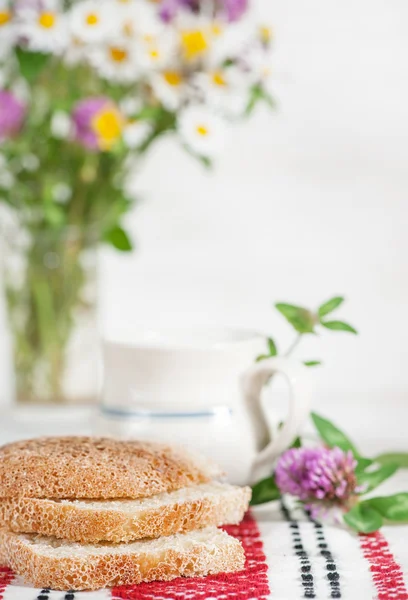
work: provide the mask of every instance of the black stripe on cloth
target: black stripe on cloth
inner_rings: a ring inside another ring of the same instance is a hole
[[[326,562],[326,568],[327,572],[326,577],[330,587],[330,597],[334,599],[342,598],[341,593],[340,575],[338,572],[336,563],[325,536],[325,530],[323,525],[313,519],[308,511],[304,511],[308,519],[314,526],[317,543],[320,553],[324,558]]]
[[[45,588],[41,590],[36,599],[37,600],[49,600],[49,595],[52,591],[48,588]],[[74,590],[70,590],[64,595],[64,600],[75,600],[75,594]]]
[[[309,556],[303,545],[301,532],[298,521],[292,519],[290,512],[282,498],[281,500],[280,507],[283,516],[288,523],[290,528],[294,551],[299,560],[301,581],[304,593],[302,597],[310,599],[316,597],[314,583],[314,579],[312,571],[312,567]]]

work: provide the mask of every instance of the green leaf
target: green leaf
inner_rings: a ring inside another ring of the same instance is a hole
[[[156,121],[161,117],[163,116],[164,112],[162,108],[163,107],[145,106],[138,112],[136,116],[138,120],[152,120]]]
[[[110,244],[117,249],[124,252],[132,251],[133,247],[132,243],[127,233],[120,226],[116,226],[105,233],[104,237],[104,241]]]
[[[344,520],[350,527],[359,532],[368,534],[379,530],[383,524],[383,520],[381,514],[375,509],[365,504],[364,502],[353,507],[349,512],[344,515]]]
[[[352,451],[355,457],[359,457],[359,454],[353,443],[348,438],[344,433],[328,420],[312,412],[311,415],[312,420],[322,440],[330,447],[338,447],[344,451]]]
[[[340,321],[331,321],[325,322],[321,321],[321,324],[326,328],[335,331],[342,331],[351,333],[356,334],[358,334],[357,330],[353,327],[347,323]]]
[[[29,83],[33,82],[37,77],[45,66],[51,55],[38,52],[30,52],[18,47],[16,49],[16,55],[21,74]]]
[[[213,167],[213,161],[208,157],[200,155],[196,155],[196,157],[202,164],[206,169],[211,170]]]
[[[262,85],[257,84],[252,87],[250,91],[250,96],[248,104],[245,111],[245,115],[248,116],[252,115],[255,109],[260,102],[265,102],[270,108],[275,109],[276,107],[276,103],[272,97],[265,89]]]
[[[371,459],[360,457],[357,460],[357,465],[355,470],[356,474],[366,470],[365,469],[372,465],[374,461]]]
[[[371,498],[364,501],[363,505],[367,505],[378,511],[385,519],[395,522],[404,522],[408,520],[408,493],[400,493],[391,496]]]
[[[56,228],[60,227],[64,224],[65,220],[65,212],[61,206],[51,201],[52,202],[45,202],[43,206],[44,214],[45,219],[51,227]]]
[[[268,341],[268,345],[270,356],[272,357],[277,355],[278,354],[277,347],[273,339],[272,338],[268,338],[267,343]]]
[[[382,454],[376,457],[375,461],[381,464],[387,464],[391,463],[396,464],[401,468],[408,468],[408,453],[402,453],[396,452],[394,453],[388,453]]]
[[[264,360],[266,360],[270,358],[270,355],[269,355],[263,354],[265,355],[258,355],[255,360],[256,362],[260,362]]]
[[[295,329],[298,332],[302,334],[309,333],[314,333],[315,319],[315,315],[310,311],[305,308],[293,305],[282,303],[277,303],[275,307],[287,320]]]
[[[319,307],[318,312],[319,317],[321,318],[332,312],[337,308],[344,302],[344,298],[342,297],[334,297],[323,304]]]
[[[281,495],[280,491],[275,481],[274,476],[271,476],[259,482],[253,486],[252,490],[252,494],[251,505],[257,505],[276,500],[280,499]]]
[[[311,367],[318,366],[322,365],[322,362],[317,360],[312,360],[310,361],[305,361],[303,364],[307,367]]]
[[[382,483],[393,475],[398,469],[398,465],[390,463],[379,468],[373,471],[366,471],[357,473],[357,481],[359,486],[364,486],[364,490],[360,493],[364,494],[371,491],[377,487]]]

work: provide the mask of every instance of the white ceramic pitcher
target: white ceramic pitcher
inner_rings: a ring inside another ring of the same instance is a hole
[[[255,357],[265,351],[265,339],[251,332],[233,329],[197,330],[140,330],[132,333],[132,344],[106,340],[104,347],[104,389],[97,429],[99,433],[123,437],[178,443],[199,451],[216,460],[225,470],[230,481],[237,484],[248,483],[268,475],[271,471],[274,459],[292,443],[309,411],[312,391],[312,376],[307,368],[291,359],[276,357],[255,364]],[[289,410],[283,428],[273,437],[267,423],[260,398],[262,388],[271,377],[279,372],[287,379],[290,390]]]

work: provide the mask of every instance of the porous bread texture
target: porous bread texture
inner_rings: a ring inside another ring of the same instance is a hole
[[[222,475],[221,471],[213,463],[189,454],[179,448],[155,443],[136,441],[124,441],[108,438],[86,437],[50,437],[17,442],[0,447],[0,498],[22,497],[70,499],[75,498],[135,498],[146,497],[209,481]]]
[[[4,526],[14,532],[37,533],[73,541],[92,543],[101,541],[126,542],[147,537],[154,538],[192,530],[212,525],[238,524],[242,519],[248,507],[251,495],[251,488],[241,488],[217,482],[202,484],[138,500],[61,501],[26,498],[13,498],[0,501],[0,526]]]
[[[39,588],[48,588],[65,591],[70,589],[81,590],[94,590],[107,587],[136,584],[157,580],[168,581],[180,576],[189,577],[201,577],[211,574],[235,572],[243,569],[245,561],[244,551],[239,541],[217,528],[208,528],[197,531],[165,537],[154,540],[146,540],[125,544],[82,545],[33,535],[12,533],[4,529],[0,530],[0,544],[7,559],[7,564],[28,583]]]

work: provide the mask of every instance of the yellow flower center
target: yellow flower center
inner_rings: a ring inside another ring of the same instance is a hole
[[[143,35],[143,40],[147,43],[153,43],[154,41],[154,36],[150,34],[147,34]]]
[[[0,11],[0,26],[7,24],[11,19],[11,12],[9,11]]]
[[[219,37],[223,32],[223,30],[221,26],[217,23],[213,23],[211,28],[211,32],[215,37]]]
[[[123,32],[125,36],[129,37],[133,37],[134,33],[134,28],[133,24],[131,20],[127,20],[123,25]]]
[[[44,12],[40,14],[38,18],[38,22],[40,26],[46,29],[50,29],[54,27],[56,21],[56,17],[54,13],[50,12]]]
[[[265,43],[269,43],[271,41],[272,37],[272,33],[271,29],[267,26],[261,26],[259,30],[261,41]]]
[[[209,133],[209,129],[204,125],[198,125],[196,129],[198,134],[203,137],[206,137]]]
[[[226,81],[222,73],[223,72],[218,71],[216,72],[214,72],[212,76],[213,83],[217,86],[222,87],[226,86]]]
[[[163,76],[166,82],[171,86],[177,87],[178,86],[182,83],[182,77],[178,72],[174,71],[167,71],[163,73]]]
[[[93,13],[89,13],[86,17],[86,24],[90,26],[94,26],[98,24],[99,22],[99,17],[97,14]]]
[[[157,60],[160,56],[160,54],[157,48],[153,48],[149,50],[149,55],[153,60]]]
[[[117,47],[110,47],[109,50],[110,56],[113,61],[120,63],[126,61],[128,58],[128,53],[125,49]]]
[[[120,137],[124,126],[124,121],[122,116],[118,110],[114,107],[110,106],[99,111],[94,117],[91,124],[93,130],[96,134],[98,138],[98,145],[103,150],[109,150]]]
[[[188,31],[184,31],[181,36],[181,41],[184,57],[189,60],[196,58],[203,54],[208,48],[208,43],[206,37],[202,31],[198,30],[190,30]]]

